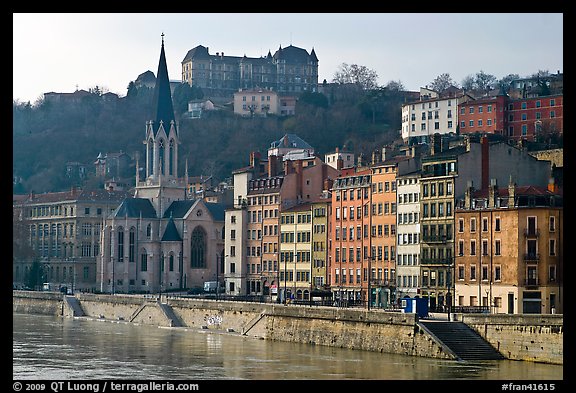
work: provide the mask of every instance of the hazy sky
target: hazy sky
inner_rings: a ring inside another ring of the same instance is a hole
[[[181,80],[181,62],[189,50],[199,45],[207,46],[211,55],[221,51],[231,56],[259,57],[291,44],[310,51],[314,48],[319,60],[319,82],[331,80],[342,63],[363,65],[377,72],[380,86],[392,81],[401,81],[407,90],[417,90],[433,81],[439,74],[448,73],[459,85],[466,76],[482,71],[499,79],[509,74],[528,76],[540,70],[563,73],[563,15],[559,13],[336,13],[196,13],[169,14],[157,13],[79,13],[49,14],[20,13],[13,16],[13,99],[35,102],[45,92],[67,92],[99,86],[125,97],[128,84],[145,71],[157,72],[162,32],[164,37],[169,77],[173,80]]]

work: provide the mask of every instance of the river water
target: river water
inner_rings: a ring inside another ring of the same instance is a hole
[[[92,380],[96,379],[157,380],[409,380],[530,380],[562,381],[563,377],[563,366],[509,360],[466,362],[452,361],[338,348],[262,340],[235,334],[177,328],[163,328],[118,322],[13,313],[13,380]]]

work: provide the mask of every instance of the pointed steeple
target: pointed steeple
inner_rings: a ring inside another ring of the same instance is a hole
[[[162,121],[165,129],[169,130],[171,122],[176,120],[175,119],[168,74],[164,46],[164,33],[162,33],[162,41],[161,50],[154,93],[153,107],[155,111],[154,125],[155,131],[156,131]]]

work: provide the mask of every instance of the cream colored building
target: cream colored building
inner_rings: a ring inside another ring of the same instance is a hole
[[[245,117],[256,116],[265,116],[269,114],[279,114],[280,102],[279,97],[277,92],[271,90],[258,88],[259,89],[241,89],[234,93],[234,113]]]

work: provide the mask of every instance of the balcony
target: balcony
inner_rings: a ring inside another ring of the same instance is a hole
[[[524,231],[524,237],[529,238],[538,238],[539,236],[539,229],[531,228],[526,228]]]
[[[421,264],[425,264],[432,265],[432,264],[437,265],[443,265],[450,266],[452,262],[452,259],[450,258],[438,259],[440,258],[420,258],[420,262]]]
[[[445,235],[424,235],[421,240],[422,242],[427,243],[446,243],[447,240],[452,240],[447,238]]]
[[[523,258],[524,262],[529,263],[538,263],[540,258],[538,253],[529,253],[528,254],[524,254]]]

